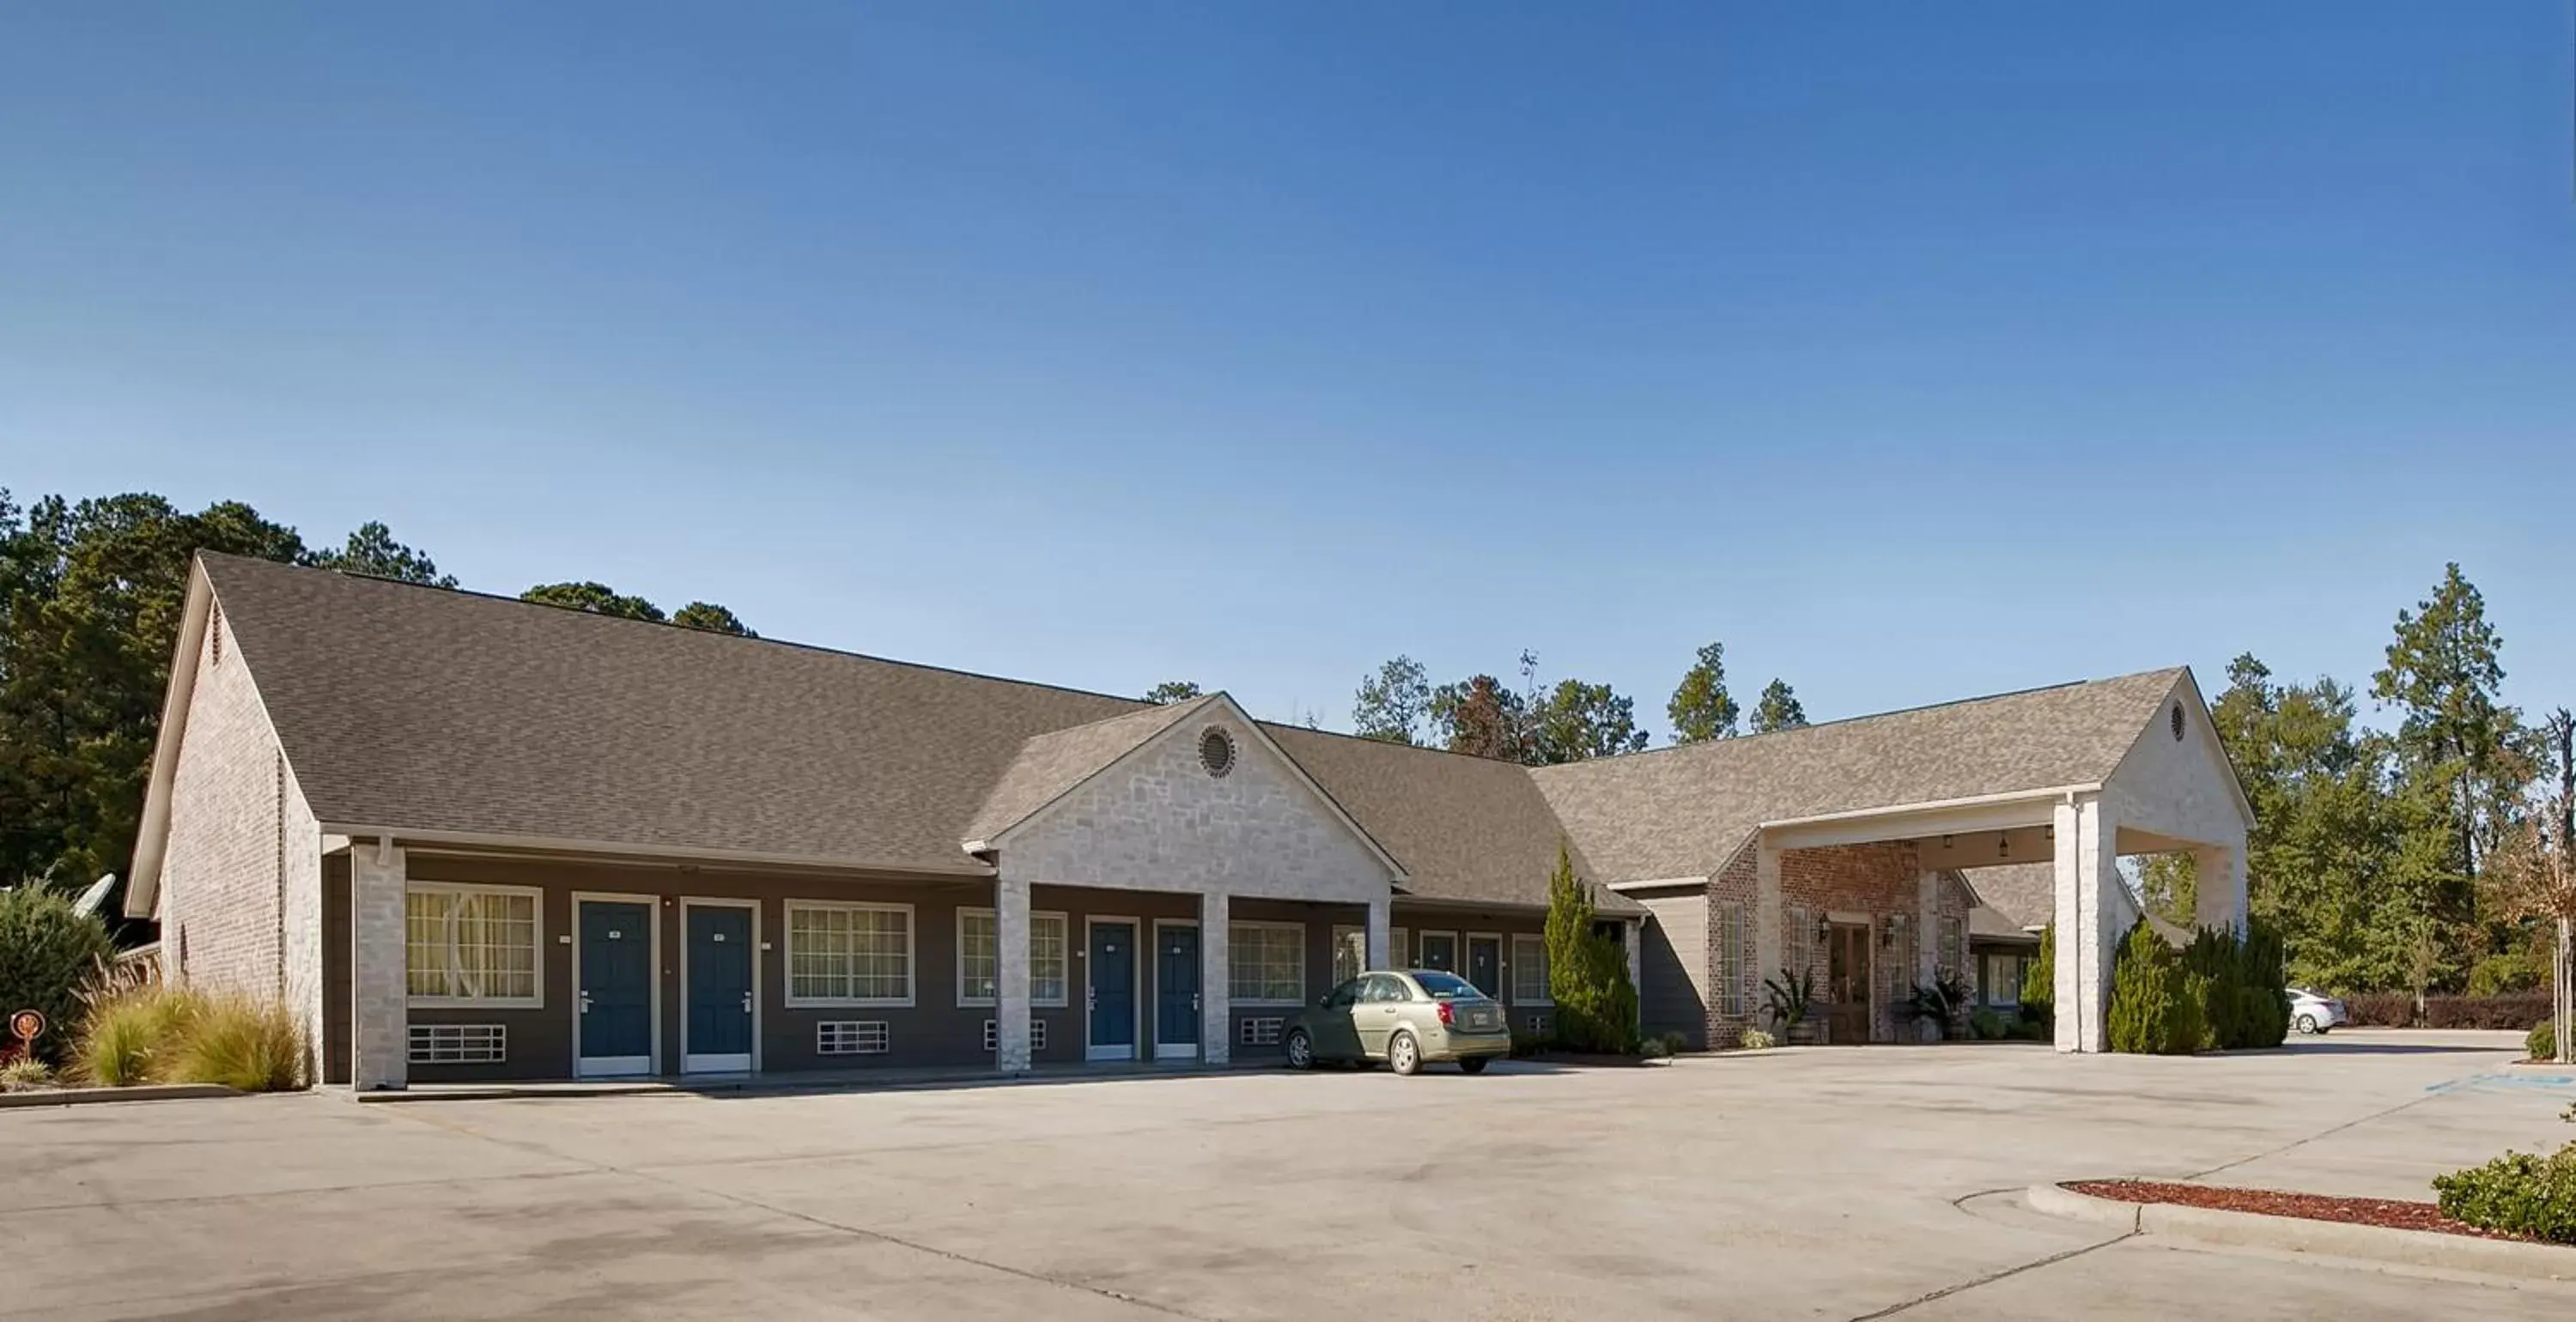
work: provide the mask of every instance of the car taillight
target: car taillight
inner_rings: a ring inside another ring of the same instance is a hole
[[[1436,1003],[1437,1016],[1440,1022],[1445,1026],[1453,1025],[1454,1021],[1452,1002],[1443,1000]]]

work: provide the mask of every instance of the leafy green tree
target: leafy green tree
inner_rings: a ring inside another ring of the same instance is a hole
[[[1762,734],[1807,726],[1809,722],[1791,687],[1783,679],[1773,678],[1760,695],[1751,723],[1752,733]]]
[[[2197,869],[2192,856],[2186,853],[2160,853],[2146,857],[2140,867],[2139,900],[2144,909],[2186,930],[2197,926]]]
[[[1416,744],[1431,713],[1432,692],[1423,665],[1408,656],[1400,655],[1382,664],[1375,674],[1363,679],[1356,693],[1353,715],[1355,732],[1363,737],[1393,743]]]
[[[710,632],[753,638],[759,637],[727,608],[722,605],[700,601],[691,601],[673,614],[669,622],[680,626]]]
[[[1638,995],[1627,973],[1625,954],[1618,943],[1596,932],[1597,908],[1589,887],[1577,876],[1566,841],[1560,840],[1559,856],[1549,878],[1549,907],[1543,930],[1558,1039],[1571,1049],[1622,1052],[1636,1048]]]
[[[1157,684],[1143,695],[1143,701],[1158,705],[1167,705],[1190,701],[1203,695],[1198,683],[1182,680],[1169,680]]]
[[[457,579],[441,573],[428,555],[395,541],[386,523],[369,521],[350,534],[342,550],[320,550],[307,555],[305,562],[314,567],[445,588],[457,587]]]
[[[644,598],[619,594],[605,585],[594,581],[572,581],[533,586],[521,594],[521,600],[603,615],[659,623],[668,622],[664,612]]]
[[[1715,641],[1698,649],[1696,663],[1685,672],[1668,705],[1668,715],[1673,724],[1675,744],[1693,743],[1737,735],[1741,708],[1727,691],[1723,661],[1724,643]]]
[[[248,505],[223,501],[188,514],[158,496],[136,493],[79,501],[49,496],[22,510],[0,492],[0,683],[0,879],[85,882],[107,872],[127,872],[193,555],[201,549],[289,562],[302,559],[305,548],[293,529],[266,520]]]
[[[1648,745],[1650,734],[1635,728],[1632,699],[1616,694],[1607,684],[1589,684],[1570,678],[1560,681],[1530,712],[1528,760],[1537,765],[1553,765],[1640,751]]]
[[[1430,707],[1432,729],[1443,747],[1450,751],[1514,762],[1526,761],[1532,746],[1527,706],[1523,699],[1491,675],[1480,674],[1454,684],[1443,684],[1432,692]]]

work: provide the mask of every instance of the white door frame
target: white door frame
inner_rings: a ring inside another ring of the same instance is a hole
[[[569,895],[570,908],[572,988],[569,1010],[572,1016],[573,1072],[576,1078],[660,1073],[662,1030],[661,896],[635,893],[575,891]],[[646,1056],[585,1059],[580,1048],[583,1011],[581,964],[582,936],[581,907],[585,901],[643,905],[648,912],[649,940],[650,1049]]]
[[[1160,970],[1159,937],[1164,928],[1188,928],[1196,932],[1200,925],[1197,919],[1156,918],[1152,922],[1155,938],[1150,982],[1154,1002],[1146,1018],[1153,1026],[1153,1059],[1198,1059],[1204,1044],[1200,1041],[1174,1044],[1164,1043],[1160,1037]],[[1206,993],[1204,985],[1204,950],[1201,946],[1201,986],[1192,1003],[1193,1020],[1197,1021],[1200,1004]],[[1200,1030],[1204,1037],[1204,1024]]]
[[[680,1010],[682,1018],[681,1069],[683,1073],[717,1072],[724,1073],[758,1072],[761,1067],[762,1007],[762,918],[759,900],[684,896],[680,901]],[[750,1049],[746,1054],[694,1055],[688,1041],[687,1007],[690,1003],[688,912],[689,908],[741,908],[751,912],[750,936],[751,948],[750,980],[751,1010]]]
[[[1085,988],[1084,1049],[1086,1061],[1130,1061],[1138,1059],[1147,1039],[1140,1024],[1131,1022],[1131,1042],[1123,1051],[1116,1045],[1094,1045],[1091,1027],[1096,1011],[1093,994],[1095,985],[1088,958],[1095,947],[1092,937],[1093,929],[1103,925],[1126,925],[1131,935],[1130,1006],[1132,1019],[1141,1017],[1146,1000],[1141,989],[1146,976],[1146,961],[1136,958],[1135,946],[1145,939],[1148,927],[1139,916],[1086,914],[1083,949],[1085,962],[1083,978]]]

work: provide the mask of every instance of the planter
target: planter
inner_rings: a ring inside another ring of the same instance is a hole
[[[1829,1021],[1821,1019],[1806,1019],[1786,1026],[1781,1039],[1786,1045],[1799,1046],[1817,1046],[1829,1044]]]

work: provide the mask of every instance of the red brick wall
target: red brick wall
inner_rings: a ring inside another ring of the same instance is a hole
[[[1777,971],[1757,969],[1752,940],[1758,920],[1758,851],[1748,846],[1711,880],[1707,910],[1708,995],[1707,1000],[1707,1044],[1712,1050],[1738,1047],[1745,1029],[1753,1027],[1771,1028],[1762,1018],[1764,979],[1775,976]],[[1726,933],[1730,906],[1739,914],[1743,939],[1731,953],[1727,947]],[[1739,971],[1740,1003],[1731,1008],[1723,990],[1730,966]]]
[[[1872,966],[1872,1041],[1912,1041],[1914,1029],[1895,1012],[1921,977],[1920,951],[1938,950],[1945,920],[1957,924],[1963,943],[1966,906],[1963,889],[1945,878],[1937,888],[1933,922],[1921,923],[1921,864],[1913,843],[1903,841],[1786,851],[1780,856],[1782,963],[1795,968],[1803,958],[1821,985],[1826,975],[1826,951],[1813,932],[1818,920],[1835,913],[1868,915]],[[1902,916],[1901,938],[1890,946],[1890,920]]]

